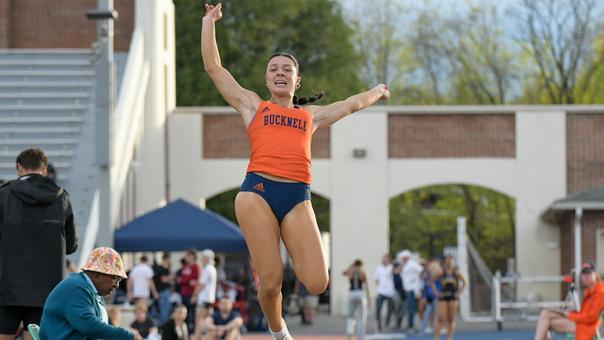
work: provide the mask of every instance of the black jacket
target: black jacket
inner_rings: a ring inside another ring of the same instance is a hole
[[[66,270],[65,255],[75,252],[77,245],[72,209],[68,193],[50,180],[38,174],[30,174],[9,182],[0,187],[0,305],[42,307],[51,290],[62,280]]]

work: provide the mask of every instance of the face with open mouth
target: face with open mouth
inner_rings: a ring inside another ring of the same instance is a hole
[[[281,97],[286,96],[292,97],[301,78],[298,73],[295,63],[289,58],[285,56],[276,56],[269,60],[266,73],[266,83],[272,95]]]

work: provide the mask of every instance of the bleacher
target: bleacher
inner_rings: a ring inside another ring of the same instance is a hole
[[[94,56],[92,50],[80,49],[58,50],[40,49],[32,50],[5,49],[0,51],[0,179],[8,180],[16,178],[15,159],[21,150],[31,147],[39,147],[45,151],[56,171],[58,183],[66,188],[70,194],[79,235],[83,235],[86,228],[93,195],[97,185],[97,168],[95,164],[95,79]],[[128,54],[116,54],[118,79],[119,80]]]

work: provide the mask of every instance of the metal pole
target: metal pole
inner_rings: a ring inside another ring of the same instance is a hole
[[[493,298],[494,318],[497,324],[497,330],[500,331],[502,330],[502,324],[501,301],[501,274],[498,270],[493,278]]]
[[[102,167],[106,168],[110,168],[112,164],[112,152],[113,116],[115,104],[115,66],[113,52],[114,28],[113,16],[99,18],[97,21],[97,33],[98,55],[96,66],[96,77],[97,81],[96,92],[96,115],[97,137],[97,164]],[[113,12],[113,0],[99,0],[98,5],[98,13],[109,13]]]
[[[582,248],[581,235],[582,237],[581,228],[581,223],[583,212],[582,208],[578,205],[575,209],[574,230],[574,244],[575,252],[574,256],[575,262],[575,271],[574,275],[575,281],[575,287],[580,290],[580,274],[582,258],[581,254],[582,252]]]
[[[463,290],[460,302],[460,312],[462,319],[467,320],[470,316],[470,296],[469,289],[470,291],[469,271],[468,254],[467,241],[466,218],[460,215],[457,220],[457,239],[458,243],[457,252],[457,260],[461,274],[466,278],[468,286]]]

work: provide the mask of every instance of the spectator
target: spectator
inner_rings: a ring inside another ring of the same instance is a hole
[[[72,207],[67,192],[45,177],[49,160],[41,149],[27,149],[20,153],[16,160],[18,179],[10,181],[0,188],[0,266],[2,274],[0,278],[0,337],[14,337],[20,324],[40,323],[44,303],[52,289],[63,279],[65,271],[65,255],[75,252],[77,245]]]
[[[66,259],[66,268],[69,273],[73,273],[78,272],[78,270],[74,263],[72,262],[68,259]]]
[[[169,321],[162,325],[161,335],[162,340],[189,340],[189,332],[187,322],[187,308],[184,304],[180,304],[175,306],[173,310],[171,319]]]
[[[434,319],[433,315],[438,315],[438,302],[437,295],[440,289],[440,281],[435,281],[435,278],[441,275],[442,271],[439,260],[433,260],[427,264],[422,276],[424,286],[421,300],[419,305],[423,305],[423,308],[419,308],[421,317],[420,334],[431,334],[433,330]]]
[[[368,304],[370,300],[370,295],[366,275],[362,268],[362,261],[358,259],[342,274],[350,280],[350,288],[348,296],[348,308],[347,331],[348,339],[350,340],[355,331],[356,327],[357,340],[364,340],[366,331]]]
[[[140,335],[132,333],[122,328],[112,326],[108,324],[109,320],[104,304],[103,296],[109,295],[118,285],[120,280],[127,278],[121,258],[117,252],[111,248],[101,247],[93,250],[89,256],[86,263],[82,268],[83,272],[71,274],[68,278],[59,283],[52,291],[46,301],[40,325],[40,338],[44,340],[67,339],[143,339]]]
[[[135,306],[135,320],[131,323],[130,327],[138,332],[143,338],[147,338],[151,335],[158,334],[158,329],[156,323],[148,317],[148,306],[146,300],[139,300]]]
[[[220,257],[215,257],[214,261],[215,263],[214,265],[216,269],[217,273],[217,282],[220,283],[227,280],[226,271],[225,273],[224,267],[224,263],[222,262]]]
[[[303,283],[297,280],[295,290],[297,291],[301,301],[302,309],[301,313],[303,325],[312,325],[316,314],[316,310],[318,306],[318,302],[319,298],[318,296],[310,293]]]
[[[112,306],[108,311],[109,324],[113,326],[120,327],[122,319],[121,314],[121,308],[117,306]]]
[[[50,163],[48,163],[46,177],[56,184],[57,181],[57,173],[55,167]]]
[[[178,277],[178,284],[180,288],[180,293],[183,303],[187,308],[187,322],[189,329],[189,333],[192,333],[194,329],[195,315],[195,304],[192,298],[194,292],[198,284],[200,272],[199,268],[196,262],[197,259],[196,250],[189,250],[185,256],[185,264]]]
[[[162,262],[154,268],[154,283],[159,294],[159,299],[158,303],[159,307],[159,321],[161,325],[169,320],[171,312],[170,295],[172,283],[174,278],[170,271],[170,255],[167,251],[162,254]]]
[[[395,306],[394,311],[395,319],[396,323],[394,328],[401,328],[404,315],[405,308],[406,294],[404,287],[401,272],[402,274],[402,266],[399,262],[395,262],[393,266],[393,281],[394,287],[396,292],[394,296],[394,304]]]
[[[387,303],[387,316],[385,326],[389,325],[394,306],[394,302],[393,298],[395,294],[392,271],[392,266],[390,263],[390,258],[388,254],[385,254],[382,259],[382,263],[376,268],[374,276],[377,284],[376,312],[376,316],[378,331],[381,332],[383,327],[381,322],[382,306],[385,300]]]
[[[229,340],[235,340],[240,338],[240,327],[244,324],[239,312],[233,310],[233,302],[225,295],[220,299],[219,303],[218,310],[214,311],[213,315],[207,318],[206,319],[205,328],[208,332],[209,336],[209,340],[216,340],[220,339]]]
[[[402,273],[403,283],[407,297],[407,306],[408,322],[407,329],[410,331],[414,330],[414,321],[417,305],[417,300],[421,295],[421,290],[424,282],[421,279],[421,274],[423,271],[423,267],[417,262],[410,258],[412,253],[408,250],[403,250],[399,255],[403,265]]]
[[[153,280],[153,270],[148,263],[148,259],[146,255],[140,256],[140,263],[134,266],[130,272],[127,288],[128,290],[128,300],[132,303],[136,304],[139,300],[143,300],[148,303],[148,300],[152,294],[155,299],[160,298]]]
[[[211,249],[206,249],[201,252],[201,261],[203,268],[199,280],[199,284],[196,286],[192,296],[192,303],[197,303],[195,337],[199,338],[201,335],[202,324],[207,317],[212,313],[212,308],[216,298],[217,272],[214,263],[215,254]]]

